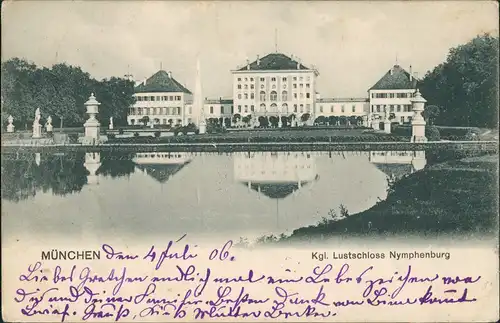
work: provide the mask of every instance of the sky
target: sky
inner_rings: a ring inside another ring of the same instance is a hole
[[[132,74],[137,81],[150,76],[161,68],[172,73],[173,77],[193,91],[195,82],[196,57],[200,58],[204,97],[232,97],[232,70],[244,65],[247,59],[254,61],[257,55],[263,56],[276,51],[298,57],[305,66],[316,66],[320,74],[317,83],[317,91],[324,97],[365,97],[368,89],[396,63],[408,70],[410,66],[421,77],[445,60],[450,48],[467,42],[479,34],[488,33],[498,36],[498,4],[494,1],[358,1],[305,1],[207,1],[2,1],[1,61],[14,57],[24,58],[38,65],[47,66],[63,62],[78,66],[98,79]]]

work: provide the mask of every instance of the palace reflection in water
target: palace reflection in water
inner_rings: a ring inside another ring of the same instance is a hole
[[[13,236],[36,231],[42,234],[71,234],[99,236],[110,231],[125,236],[154,235],[184,233],[210,236],[223,234],[236,238],[242,236],[253,237],[271,233],[289,232],[300,227],[315,224],[331,210],[344,205],[351,214],[368,209],[378,201],[386,198],[388,183],[426,167],[425,152],[385,151],[367,152],[260,152],[221,154],[165,153],[116,154],[97,153],[45,154],[2,154],[2,197],[4,210],[2,218],[4,233]]]

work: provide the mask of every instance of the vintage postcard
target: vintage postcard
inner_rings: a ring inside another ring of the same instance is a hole
[[[6,322],[288,322],[496,322],[499,318],[498,106],[499,60],[498,2],[486,1],[3,1],[1,41],[1,269],[2,319]]]

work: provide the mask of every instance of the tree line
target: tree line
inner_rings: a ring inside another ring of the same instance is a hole
[[[134,82],[122,78],[112,77],[108,79],[96,80],[80,68],[65,64],[55,64],[51,68],[39,67],[32,63],[18,58],[13,58],[1,63],[1,98],[2,108],[1,115],[3,127],[7,122],[8,115],[12,115],[14,119],[14,124],[17,130],[30,129],[35,116],[35,109],[40,108],[42,120],[44,124],[47,117],[51,115],[53,127],[81,127],[88,117],[84,104],[92,92],[100,103],[98,119],[104,125],[109,124],[109,118],[113,117],[114,125],[126,125],[126,119],[129,106],[133,104]]]
[[[499,39],[488,34],[484,34],[476,37],[467,43],[450,49],[447,60],[427,73],[419,85],[419,89],[427,101],[426,110],[423,115],[434,124],[454,126],[469,126],[495,128],[497,127],[498,100],[497,96],[498,90],[498,53]]]

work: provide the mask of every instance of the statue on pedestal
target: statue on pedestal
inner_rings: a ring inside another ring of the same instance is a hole
[[[41,115],[40,110],[38,107],[35,112],[35,119],[33,123],[32,132],[32,138],[40,138],[41,136],[41,126],[40,121]]]
[[[109,130],[113,130],[114,129],[113,118],[114,117],[110,117],[109,126]]]
[[[7,132],[10,133],[14,132],[15,125],[14,127],[13,123],[13,119],[14,120],[12,116],[10,114],[8,118]]]
[[[47,132],[51,132],[53,131],[52,120],[51,116],[48,116],[47,120],[45,125],[46,129]]]

